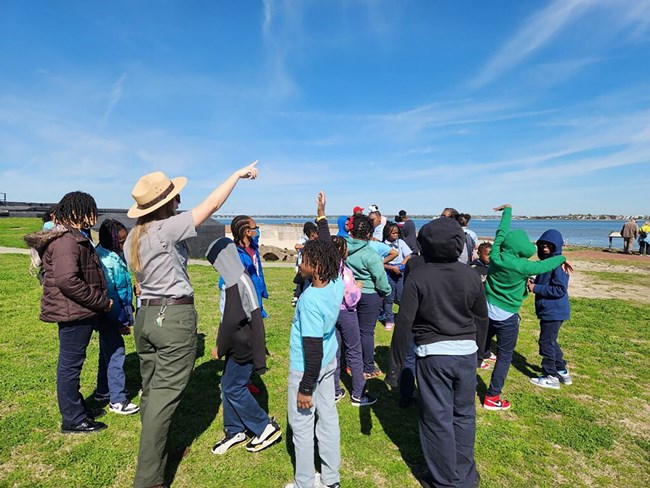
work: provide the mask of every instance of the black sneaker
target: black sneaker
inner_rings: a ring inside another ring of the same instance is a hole
[[[244,432],[240,432],[230,436],[226,433],[225,437],[214,445],[211,452],[215,454],[223,455],[228,450],[244,443],[247,441],[247,437]]]
[[[132,403],[127,400],[123,402],[117,403],[110,403],[109,408],[111,412],[116,413],[122,415],[131,415],[137,413],[141,409],[137,405]]]
[[[93,420],[101,417],[106,414],[106,410],[102,408],[88,408],[87,407],[86,412],[87,417]]]
[[[375,397],[365,394],[360,397],[351,396],[351,405],[357,407],[363,407],[372,405],[378,401]]]
[[[335,393],[335,403],[337,403],[346,396],[346,390],[342,388],[340,392],[341,393]]]
[[[246,450],[250,452],[258,452],[269,447],[281,439],[282,434],[280,426],[275,422],[274,418],[271,418],[269,423],[261,435],[252,438],[246,446]]]
[[[81,422],[73,426],[68,427],[62,426],[61,431],[64,434],[77,434],[97,432],[108,427],[103,422],[97,422],[89,418],[86,418]]]

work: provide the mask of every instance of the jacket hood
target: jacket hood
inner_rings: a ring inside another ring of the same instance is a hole
[[[236,284],[244,273],[245,269],[239,258],[238,249],[231,239],[225,237],[216,240],[211,244],[206,252],[206,258],[220,274],[224,281],[227,288]]]
[[[337,235],[340,236],[345,237],[349,237],[349,233],[346,231],[345,227],[345,223],[348,219],[349,217],[344,215],[343,216],[339,216],[337,220],[338,227],[338,231]]]
[[[560,232],[554,229],[549,229],[543,233],[537,241],[537,255],[540,260],[553,256],[562,255],[563,238]],[[552,253],[548,255],[544,255],[541,250],[539,246],[541,242],[546,242],[554,245],[555,249]]]
[[[49,244],[69,231],[67,228],[62,225],[57,225],[50,230],[42,230],[31,234],[25,235],[23,239],[28,246],[35,249],[41,256]]]
[[[366,241],[349,237],[350,238],[346,238],[346,241],[348,249],[348,256],[354,254],[364,248],[369,246],[368,241]]]
[[[465,242],[464,232],[458,222],[450,218],[437,218],[424,225],[420,230],[417,240],[420,245],[422,255],[426,262],[436,262],[440,263],[453,262],[457,261],[463,250]]]
[[[536,251],[536,247],[530,240],[525,231],[521,230],[513,230],[508,233],[501,245],[501,250],[516,255],[516,256],[528,259],[534,255]]]

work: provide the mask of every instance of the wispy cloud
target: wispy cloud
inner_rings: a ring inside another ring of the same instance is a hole
[[[110,99],[106,109],[100,121],[99,126],[100,132],[104,128],[112,112],[116,105],[120,100],[122,96],[122,89],[124,81],[126,77],[126,73],[123,73],[114,84],[112,88],[111,93]]]
[[[262,32],[266,50],[267,74],[269,79],[268,88],[271,95],[278,98],[286,98],[298,91],[298,86],[289,73],[288,60],[292,47],[299,43],[297,38],[300,31],[300,25],[301,7],[300,2],[289,0],[263,0],[263,17]]]
[[[600,38],[602,42],[595,42],[594,45],[599,47],[608,45],[605,41],[623,31],[629,38],[642,39],[650,26],[650,3],[646,1],[632,0],[555,0],[547,6],[526,19],[514,36],[507,40],[487,62],[476,76],[469,83],[470,89],[477,89],[494,81],[506,72],[514,68],[538,51],[548,46],[573,24],[597,10],[604,14],[602,21],[603,27],[596,29],[590,28],[582,38],[590,42]],[[573,61],[555,66],[559,74],[564,74],[564,79],[583,68],[586,58],[580,62]]]
[[[495,55],[490,59],[477,76],[470,83],[470,88],[478,88],[491,82],[503,73],[521,62],[531,54],[545,45],[564,28],[578,17],[598,3],[596,1],[582,0],[555,0],[545,8],[527,19],[517,33],[499,49]]]

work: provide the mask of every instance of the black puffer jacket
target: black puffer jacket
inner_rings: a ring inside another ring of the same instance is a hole
[[[66,322],[89,318],[107,310],[110,303],[106,293],[107,287],[100,261],[91,242],[77,229],[58,226],[51,231],[41,231],[25,236],[26,243],[37,251],[43,262],[44,277],[40,319],[45,322]]]

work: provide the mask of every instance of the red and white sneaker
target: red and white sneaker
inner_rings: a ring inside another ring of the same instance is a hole
[[[509,401],[501,399],[499,394],[495,396],[485,396],[483,403],[483,408],[490,410],[506,410],[510,409],[511,405]]]
[[[489,370],[491,367],[490,363],[486,360],[483,360],[480,366],[480,369],[485,370]]]
[[[491,353],[489,358],[484,359],[487,361],[496,362],[497,358],[497,356],[493,353]]]

